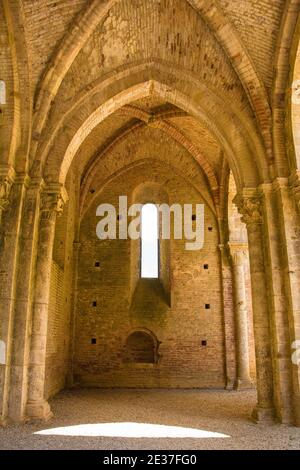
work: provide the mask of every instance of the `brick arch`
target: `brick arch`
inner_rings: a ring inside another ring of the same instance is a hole
[[[172,124],[159,117],[151,118],[151,115],[134,107],[128,106],[122,107],[122,112],[130,116],[141,119],[142,123],[136,123],[115,139],[106,147],[100,152],[93,159],[86,172],[82,177],[83,195],[88,191],[89,183],[93,178],[98,159],[102,158],[104,154],[113,150],[119,143],[127,138],[130,133],[138,131],[142,127],[148,125],[151,127],[155,127],[168,135],[183,147],[190,153],[200,166],[207,178],[214,202],[217,209],[219,205],[219,185],[213,169],[202,151],[192,143],[188,137],[176,127]]]
[[[276,56],[276,62],[275,77],[272,96],[273,112],[273,131],[274,151],[275,159],[274,176],[281,176],[286,177],[290,175],[290,172],[296,169],[297,165],[294,148],[287,148],[287,136],[292,146],[293,139],[291,109],[292,105],[291,100],[293,73],[299,41],[300,35],[299,13],[300,11],[300,0],[287,0],[281,27],[281,33],[278,38],[278,42]]]
[[[110,148],[105,148],[102,152],[96,155],[91,166],[88,168],[86,173],[82,181],[81,187],[80,202],[81,207],[83,207],[85,203],[87,196],[95,175],[104,172],[99,167],[103,164],[105,168],[110,166],[107,162],[106,158],[113,158],[113,152],[116,147],[124,141],[131,135],[136,132],[142,131],[146,127],[141,123],[134,126],[114,141],[109,147]],[[211,192],[211,187],[207,183],[206,179],[206,184],[208,188],[211,199],[208,203],[217,213],[218,209],[218,201],[216,198],[216,193]],[[188,153],[195,162],[196,159],[191,153],[188,149],[186,149]],[[176,141],[171,135],[167,134],[171,138],[177,143],[181,146],[181,143]],[[194,183],[188,178],[191,185],[196,187]],[[173,168],[176,168],[175,165],[172,165]],[[199,184],[199,187],[202,187],[202,184]],[[204,171],[203,172],[205,176],[207,176]]]
[[[62,128],[67,129],[73,129],[80,126],[79,121],[75,122],[71,122],[72,114],[83,118],[84,108],[87,102],[92,96],[102,92],[107,100],[112,99],[117,95],[117,91],[113,94],[111,90],[125,91],[126,88],[152,80],[156,81],[170,87],[170,89],[175,90],[175,83],[180,84],[189,100],[194,101],[193,87],[197,90],[201,98],[209,97],[211,103],[207,103],[207,109],[219,106],[219,110],[215,114],[217,117],[227,111],[231,113],[225,119],[225,126],[234,121],[237,127],[241,128],[241,134],[249,139],[249,147],[255,148],[254,155],[258,155],[261,159],[263,167],[264,151],[252,120],[247,114],[240,111],[238,112],[234,109],[231,102],[202,83],[195,76],[190,73],[185,73],[171,64],[152,59],[134,64],[124,69],[123,67],[89,85],[71,101],[67,101],[64,108],[60,110],[60,115],[49,125],[40,138],[40,144],[36,158],[42,165],[53,144],[57,145],[58,135]],[[200,109],[199,103],[197,105],[204,121],[210,121],[210,126],[213,132],[216,127],[213,123],[214,119],[205,118],[204,114]],[[91,106],[90,114],[95,111]],[[262,169],[262,174],[264,173],[266,178],[266,172]],[[132,101],[125,101],[128,104]],[[181,104],[176,105],[180,108]],[[185,81],[187,85],[182,83]],[[214,102],[218,99],[218,103]]]
[[[240,80],[245,90],[257,119],[264,141],[267,154],[269,160],[273,159],[271,127],[271,110],[266,90],[245,47],[233,25],[228,20],[219,5],[217,0],[207,1],[209,0],[188,0],[189,3],[202,15],[209,26],[228,57]]]
[[[58,178],[60,172],[60,180],[64,180],[70,164],[77,150],[89,132],[107,116],[121,107],[141,98],[153,93],[187,112],[198,119],[204,121],[224,150],[229,160],[239,187],[257,185],[258,181],[268,180],[268,169],[266,165],[262,143],[253,126],[253,122],[248,120],[243,115],[235,115],[229,103],[224,101],[221,97],[214,94],[189,74],[182,76],[182,72],[177,74],[166,66],[151,61],[137,65],[128,71],[127,69],[104,80],[90,90],[77,97],[77,102],[69,112],[69,124],[64,123],[64,118],[57,123],[56,131],[52,133],[52,139],[45,140],[44,148],[40,158],[45,161],[48,153],[50,157],[46,163],[44,173],[48,178]],[[96,108],[95,94],[101,91],[107,97],[110,92],[112,96],[104,103]],[[59,130],[63,129],[63,138],[67,138],[66,125],[71,134],[67,144],[60,144]],[[89,110],[85,111],[88,99],[92,100]],[[199,86],[199,93],[193,93],[194,88]],[[55,138],[55,148],[51,148]],[[60,152],[60,156],[55,156],[55,152]],[[56,171],[52,165],[57,165]]]
[[[287,119],[288,121],[286,126],[287,130],[289,146],[287,148],[287,157],[291,170],[295,169],[300,170],[300,135],[299,131],[300,127],[300,40],[300,18],[299,18],[294,41],[295,47],[298,42],[298,48],[294,47],[296,54],[294,61],[294,66],[292,76],[291,91],[288,95],[288,104]]]
[[[149,114],[143,117],[135,114],[134,109],[129,106],[121,108],[123,112],[127,112],[134,117],[138,117],[142,120],[147,124],[152,127],[158,128],[169,135],[189,151],[199,163],[201,167],[206,175],[210,184],[212,192],[216,191],[218,188],[218,182],[213,170],[213,169],[204,154],[199,148],[195,147],[189,138],[181,131],[174,125],[165,120],[164,117],[154,117]]]
[[[158,160],[157,158],[145,158],[130,162],[126,165],[122,166],[103,178],[101,187],[91,195],[89,199],[87,199],[87,194],[85,194],[85,197],[81,197],[80,204],[80,215],[81,221],[99,195],[112,180],[117,177],[125,173],[130,170],[146,163],[150,161],[156,162],[160,165],[166,166],[172,170],[175,175],[179,177],[184,179],[196,192],[200,194],[205,203],[210,210],[217,223],[218,223],[218,219],[216,210],[212,199],[210,193],[204,194],[203,188],[199,185],[195,184],[193,180],[180,172],[175,166],[162,160]]]
[[[272,143],[270,131],[271,113],[265,89],[243,44],[235,30],[215,0],[186,0],[190,5],[197,11],[209,26],[217,40],[225,52],[242,83],[258,121],[264,141],[267,154],[272,158]],[[72,27],[60,45],[57,53],[51,61],[39,86],[35,107],[34,127],[38,136],[44,128],[51,105],[66,74],[84,44],[95,29],[109,11],[119,0],[109,0],[104,3],[99,3],[98,0],[93,0],[84,11],[77,16]],[[36,141],[31,150],[32,158],[34,158],[38,145]]]
[[[28,164],[28,155],[30,142],[31,128],[31,116],[30,81],[30,75],[28,65],[28,54],[25,30],[23,26],[25,21],[22,3],[15,0],[3,0],[4,25],[7,29],[8,42],[10,47],[10,55],[3,67],[2,74],[7,67],[11,66],[11,76],[9,80],[9,85],[12,84],[12,89],[7,88],[7,107],[12,110],[11,134],[7,130],[9,125],[0,126],[1,152],[5,160],[0,162],[13,167],[19,172],[25,172]],[[2,136],[2,129],[4,134]]]
[[[157,338],[153,332],[145,328],[136,328],[127,335],[124,345],[123,352],[123,362],[136,363],[157,363],[159,358],[158,352],[159,342]]]
[[[34,129],[40,134],[44,126],[53,100],[64,78],[72,63],[88,38],[93,31],[117,0],[109,0],[102,4],[97,0],[92,0],[76,17],[73,24],[61,43],[56,53],[52,58],[45,72],[42,80],[37,90],[37,97],[35,103]],[[37,142],[35,142],[31,149],[31,153],[34,154],[37,148]]]

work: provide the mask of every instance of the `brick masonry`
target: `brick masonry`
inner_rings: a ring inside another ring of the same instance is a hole
[[[78,288],[76,314],[76,337],[75,372],[76,382],[109,387],[225,387],[224,364],[224,331],[221,295],[220,258],[218,246],[218,230],[215,219],[209,208],[205,206],[205,243],[203,249],[196,251],[186,251],[182,240],[171,240],[170,245],[171,307],[167,301],[162,288],[157,281],[142,279],[138,280],[132,297],[130,285],[131,280],[132,242],[125,240],[99,241],[96,236],[96,207],[101,203],[107,202],[118,205],[118,194],[127,195],[130,202],[136,186],[144,182],[153,180],[168,192],[169,203],[204,203],[201,194],[191,190],[184,180],[157,163],[151,162],[139,165],[138,170],[132,169],[113,179],[97,197],[83,218],[81,225],[78,273]],[[161,357],[158,363],[153,365],[127,364],[123,362],[123,351],[129,333],[140,328],[150,330],[160,342],[159,353]],[[98,260],[100,268],[94,266]],[[96,344],[92,344],[92,338],[96,339]],[[203,268],[208,263],[208,269]]]

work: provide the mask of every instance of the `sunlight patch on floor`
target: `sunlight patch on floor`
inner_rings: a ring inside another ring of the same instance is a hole
[[[140,438],[226,438],[231,437],[225,434],[199,429],[165,425],[145,423],[127,422],[119,422],[115,423],[104,423],[84,424],[47,429],[35,432],[34,434],[41,435],[81,436],[96,437],[117,437]]]

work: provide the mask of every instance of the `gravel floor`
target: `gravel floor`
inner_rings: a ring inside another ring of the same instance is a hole
[[[9,426],[5,428],[0,428],[0,449],[159,449],[300,449],[300,428],[277,425],[255,425],[249,417],[255,402],[255,392],[202,391],[192,390],[117,390],[79,389],[62,392],[51,400],[51,404],[54,416],[50,421]]]

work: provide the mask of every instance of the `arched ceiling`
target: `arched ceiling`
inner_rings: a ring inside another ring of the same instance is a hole
[[[296,163],[297,168],[300,168],[300,46],[297,50],[296,57],[295,66],[293,76],[291,101],[292,105],[292,131],[295,151]]]
[[[242,2],[238,0],[201,1],[191,0],[190,3],[196,10],[204,6],[206,11],[216,6],[220,9],[223,15],[234,27],[242,41],[252,60],[258,73],[268,89],[272,84],[272,59],[276,46],[278,32],[285,5],[285,0],[249,0]],[[112,5],[119,2],[87,2],[87,0],[61,0],[57,3],[50,0],[39,1],[35,0],[23,0],[24,10],[30,48],[32,52],[32,66],[36,83],[40,80],[44,73],[46,66],[53,57],[53,53],[59,48],[67,30],[71,29],[77,17],[77,29],[79,25],[79,19],[84,17],[83,12],[93,13],[98,3],[97,15],[106,4]],[[159,2],[163,8],[165,2]],[[134,7],[137,2],[130,2]],[[51,18],[51,26],[48,22]],[[151,10],[150,2],[148,9]],[[257,47],[258,43],[262,47]],[[97,23],[97,17],[94,22]]]
[[[1,63],[8,64],[5,70],[9,97],[14,96],[14,102],[7,105],[7,130],[1,156],[20,155],[16,167],[22,169],[22,161],[32,175],[41,175],[47,180],[64,181],[70,168],[75,166],[80,176],[83,191],[88,194],[88,184],[92,184],[92,173],[102,159],[108,161],[121,147],[150,136],[161,143],[161,153],[165,154],[164,139],[173,148],[174,154],[187,153],[206,185],[214,205],[218,207],[219,189],[224,156],[228,161],[238,188],[255,186],[272,178],[278,152],[273,150],[274,90],[278,92],[285,84],[276,85],[282,60],[281,37],[293,37],[295,25],[290,18],[299,14],[299,0],[146,0],[21,0],[2,0],[4,10],[0,12],[6,21],[2,36],[11,46],[0,54]],[[27,124],[19,137],[14,121],[31,109],[33,113],[23,119]],[[280,169],[284,168],[284,155],[280,153]],[[20,79],[30,97],[20,90]],[[31,142],[29,153],[25,135]],[[14,51],[17,43],[20,56]]]
[[[271,93],[271,89],[273,82],[273,60],[277,46],[278,34],[286,2],[285,0],[268,0],[252,1],[230,0],[219,0],[219,2],[229,20],[231,21],[239,35],[254,64],[258,75],[263,82],[269,94]]]
[[[101,190],[103,185],[112,178],[128,168],[137,167],[145,162],[155,165],[159,164],[180,175],[192,186],[201,193],[203,197],[214,214],[217,215],[216,201],[214,201],[209,187],[207,184],[206,176],[190,153],[171,137],[164,134],[159,130],[143,126],[138,128],[136,132],[131,132],[126,139],[121,140],[108,152],[101,155],[101,157],[94,160],[94,164],[90,166],[82,182],[81,201],[80,200],[81,213],[84,213],[94,199]]]
[[[126,167],[134,161],[149,158],[156,160],[160,159],[163,155],[168,157],[162,160],[179,171],[178,163],[182,165],[182,155],[188,155],[193,175],[192,181],[196,178],[194,174],[196,168],[199,174],[198,183],[212,208],[218,203],[218,187],[222,162],[221,149],[216,140],[205,125],[175,106],[156,96],[150,96],[134,101],[129,105],[122,107],[102,121],[92,130],[82,142],[74,159],[77,172],[80,176],[83,195],[81,199],[88,195],[90,190],[94,190],[94,173],[106,174],[103,181],[116,171],[114,160],[120,172],[120,164]],[[187,164],[181,168],[187,178]],[[138,154],[139,146],[142,153],[138,157],[131,153]],[[151,144],[151,135],[155,142],[156,146]],[[207,187],[212,193],[212,198],[207,191]],[[132,147],[132,140],[135,144],[134,151]],[[128,156],[128,147],[132,150]],[[165,147],[169,146],[168,152]]]

